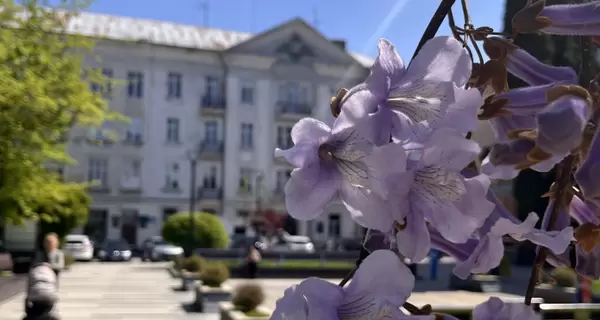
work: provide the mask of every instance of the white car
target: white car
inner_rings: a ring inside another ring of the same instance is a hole
[[[80,261],[91,261],[94,257],[94,249],[93,245],[91,241],[87,235],[67,235],[65,239],[64,251],[72,256],[75,260]]]
[[[148,239],[144,241],[143,248],[143,253],[142,257],[143,261],[168,261],[172,260],[176,257],[183,255],[184,251],[181,247],[170,244],[166,242],[160,236],[156,236]]]
[[[277,238],[273,244],[269,248],[270,250],[275,251],[292,251],[299,252],[314,253],[315,249],[314,245],[309,237],[305,236],[284,235]]]

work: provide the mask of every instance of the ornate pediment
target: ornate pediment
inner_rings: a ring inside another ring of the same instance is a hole
[[[314,52],[310,46],[308,46],[301,36],[294,32],[289,39],[285,42],[280,45],[276,48],[276,53],[279,54],[284,55],[289,58],[290,61],[295,63],[299,62],[302,58],[307,57],[315,57]]]

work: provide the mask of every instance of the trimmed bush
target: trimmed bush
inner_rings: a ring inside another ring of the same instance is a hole
[[[65,267],[69,267],[75,263],[75,260],[72,255],[68,254],[64,254],[64,263]]]
[[[165,222],[162,229],[162,235],[165,241],[188,249],[192,245],[196,248],[227,248],[229,240],[228,234],[219,217],[213,214],[201,212],[194,214],[194,236],[191,235],[190,217],[189,213],[184,212],[171,215]],[[194,244],[190,243],[191,239],[194,239]]]
[[[264,302],[265,296],[263,289],[260,285],[247,283],[249,284],[243,284],[237,287],[233,295],[232,299],[232,303],[237,310],[244,312],[249,312],[254,310],[260,305]]]
[[[555,268],[550,275],[554,280],[557,286],[562,287],[577,287],[578,283],[578,278],[577,274],[573,269],[569,268]]]
[[[211,287],[220,287],[223,283],[229,279],[230,275],[229,269],[224,263],[220,262],[213,262],[208,264],[202,272],[201,279],[204,285]]]
[[[183,268],[185,270],[189,272],[195,273],[199,273],[203,271],[205,269],[206,265],[206,260],[201,257],[197,255],[193,255],[185,260]]]
[[[184,267],[186,259],[182,256],[181,255],[176,257],[173,260],[173,267],[176,271],[180,271],[184,269]]]

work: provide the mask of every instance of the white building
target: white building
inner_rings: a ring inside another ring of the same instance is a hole
[[[107,100],[111,108],[131,118],[131,124],[107,124],[105,129],[117,131],[120,138],[104,145],[90,143],[90,138],[103,138],[102,132],[76,129],[69,151],[78,163],[65,169],[66,178],[77,181],[98,180],[102,183],[91,192],[94,200],[87,231],[101,238],[125,237],[138,243],[149,236],[159,234],[164,218],[175,212],[189,210],[191,167],[187,154],[192,150],[202,149],[197,168],[197,210],[211,211],[221,216],[233,226],[245,225],[247,215],[255,209],[257,191],[261,196],[263,207],[285,212],[282,191],[291,168],[285,161],[273,157],[274,147],[288,148],[291,144],[289,133],[294,123],[302,117],[311,116],[330,122],[329,99],[342,87],[349,87],[365,79],[374,60],[347,52],[343,41],[330,40],[298,18],[257,35],[196,27],[157,21],[84,13],[70,24],[70,31],[99,39],[95,51],[102,61],[90,58],[88,63],[102,68],[107,76],[124,81],[123,87],[107,88]],[[340,204],[334,204],[320,220],[298,224],[298,232],[319,239],[356,236],[362,233]],[[260,189],[255,181],[262,181]]]

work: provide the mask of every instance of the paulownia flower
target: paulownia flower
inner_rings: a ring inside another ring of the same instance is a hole
[[[548,248],[553,252],[559,254],[565,251],[573,238],[573,229],[567,226],[558,231],[543,231],[534,228],[540,218],[534,213],[530,213],[525,221],[521,221],[510,213],[495,196],[492,191],[488,191],[486,199],[495,204],[495,208],[482,226],[474,234],[476,238],[470,239],[464,243],[454,244],[440,237],[435,230],[430,227],[432,246],[453,256],[458,260],[453,273],[460,278],[465,279],[472,273],[485,273],[498,266],[504,254],[503,236],[509,236],[518,241],[528,241]],[[466,170],[462,172],[468,177],[474,174]],[[551,210],[551,205],[549,205],[547,211]]]
[[[592,99],[588,91],[578,86],[559,86],[552,89],[548,92],[548,98],[549,104],[537,114],[537,133],[536,146],[550,155],[563,155],[569,153],[578,147],[582,140],[582,135],[591,112]]]
[[[473,311],[471,319],[474,320],[540,320],[542,319],[541,315],[536,314],[532,308],[522,303],[505,302],[496,297],[491,297],[489,300],[476,306]],[[443,315],[445,320],[456,320],[456,318],[448,315]]]
[[[600,35],[600,3],[596,1],[580,4],[574,4],[554,5],[546,6],[544,1],[538,1],[534,3],[530,0],[526,6],[513,17],[513,29],[518,32],[525,33],[530,33],[541,32],[549,34],[564,35],[572,35],[595,36]]]
[[[322,122],[311,118],[304,118],[295,124],[290,135],[295,145],[287,150],[275,149],[275,156],[284,157],[295,167],[285,187],[285,196],[286,207],[290,215],[297,219],[311,219],[321,214],[325,206],[339,197],[348,209],[355,220],[363,226],[377,229],[388,230],[393,226],[389,206],[385,200],[387,196],[387,188],[384,184],[385,177],[391,174],[404,171],[405,151],[400,145],[390,144],[380,147],[376,147],[358,134],[352,126],[337,130],[336,125],[332,130]]]
[[[407,68],[396,51],[395,46],[386,40],[380,40],[378,57],[371,69],[371,73],[365,82],[350,89],[340,101],[341,111],[337,121],[344,126],[358,125],[369,139],[379,145],[388,143],[391,136],[399,140],[409,139],[424,141],[433,130],[442,127],[454,128],[465,134],[477,127],[476,111],[483,103],[481,95],[477,89],[463,89],[471,73],[471,62],[468,54],[460,42],[451,37],[437,37],[428,41]]]
[[[319,278],[309,278],[285,290],[283,297],[277,301],[275,310],[271,316],[271,320],[309,320],[318,319],[335,320],[372,319],[424,319],[434,320],[434,316],[409,316],[402,313],[400,308],[410,295],[414,287],[414,277],[410,271],[394,253],[388,250],[378,250],[373,252],[365,259],[357,270],[350,284],[344,288]]]
[[[485,64],[495,63],[497,61],[503,64],[509,72],[532,86],[538,86],[550,84],[557,82],[562,82],[565,84],[577,84],[578,80],[576,72],[570,67],[553,66],[543,63],[526,51],[516,46],[506,39],[495,37],[491,37],[484,40],[484,48],[491,60]]]
[[[467,179],[460,174],[461,170],[477,157],[480,149],[476,142],[464,138],[458,133],[450,129],[438,129],[427,143],[422,145],[406,144],[408,155],[406,167],[408,172],[398,174],[393,178],[396,184],[392,192],[394,196],[390,200],[402,216],[396,219],[402,226],[396,235],[400,253],[413,261],[421,261],[429,250],[429,236],[426,221],[439,232],[443,237],[452,242],[459,243],[467,241],[473,232],[481,226],[495,207],[485,196],[489,187],[489,179],[484,174]]]

